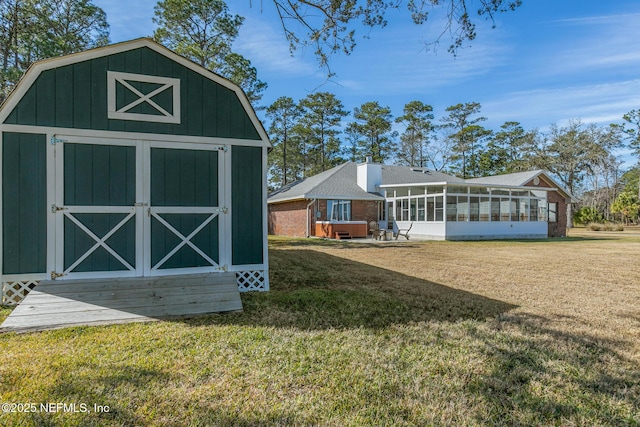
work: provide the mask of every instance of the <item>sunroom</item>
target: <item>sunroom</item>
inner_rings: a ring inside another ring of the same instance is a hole
[[[440,182],[421,185],[412,184],[400,185],[380,185],[381,190],[385,193],[387,220],[385,226],[395,231],[412,227],[412,234],[426,238],[445,240],[459,240],[497,238],[546,238],[548,215],[547,188],[516,186],[489,186],[481,184],[468,184]]]

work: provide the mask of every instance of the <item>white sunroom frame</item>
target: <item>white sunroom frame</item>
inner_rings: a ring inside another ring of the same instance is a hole
[[[411,194],[411,187],[443,187],[442,193],[433,193],[434,196],[443,196],[443,219],[440,221],[422,221],[398,220],[394,217],[393,230],[406,229],[413,223],[413,234],[428,236],[432,238],[445,239],[449,237],[455,237],[459,234],[452,234],[448,224],[478,224],[477,227],[483,227],[487,228],[489,224],[510,224],[514,223],[521,224],[545,224],[545,228],[544,232],[546,236],[546,225],[549,220],[541,221],[490,221],[470,221],[470,215],[467,215],[465,221],[448,221],[446,210],[447,208],[446,203],[448,192],[448,187],[467,187],[467,195],[470,195],[470,188],[496,188],[513,190],[542,191],[547,194],[551,191],[557,191],[557,188],[530,186],[523,186],[469,183],[439,182],[416,183],[398,184],[388,184],[380,185],[379,188],[385,192],[385,203],[392,203],[394,214],[397,210],[397,199],[411,198],[417,196]],[[408,188],[408,195],[397,197],[395,191],[398,188]],[[495,237],[502,237],[510,235],[510,231]],[[418,196],[431,196],[431,194],[420,193]],[[478,236],[485,236],[481,233],[477,233]],[[521,235],[514,231],[513,235]],[[389,196],[389,191],[394,192]],[[523,226],[530,228],[530,226]]]

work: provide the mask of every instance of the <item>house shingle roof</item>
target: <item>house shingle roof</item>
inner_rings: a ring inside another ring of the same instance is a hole
[[[348,162],[308,178],[294,182],[275,191],[269,195],[269,202],[279,202],[303,199],[339,199],[362,200],[385,200],[380,194],[367,192],[357,185],[357,164],[353,162]],[[437,182],[460,183],[465,181],[462,179],[442,173],[420,168],[412,168],[404,166],[382,165],[382,185],[393,185],[430,183]]]
[[[316,175],[296,182],[281,188],[270,194],[268,199],[270,203],[304,199],[339,199],[362,200],[385,200],[380,194],[367,192],[357,185],[357,164],[353,162],[348,162]],[[517,187],[525,185],[537,176],[542,176],[551,184],[568,197],[575,200],[572,195],[561,187],[549,174],[542,170],[537,170],[470,179],[465,180],[451,175],[426,169],[392,165],[382,165],[382,186],[396,185],[440,183],[455,184],[478,184],[492,186],[500,186]]]
[[[357,164],[352,162],[348,162],[313,176],[290,184],[270,194],[269,198],[269,202],[275,202],[302,199],[339,199],[362,200],[385,200],[382,196],[367,192],[357,185]]]
[[[535,171],[530,171],[507,174],[484,177],[479,178],[467,179],[466,182],[471,183],[483,184],[501,186],[522,186],[537,176],[545,172],[542,170],[533,170]]]
[[[440,172],[433,171],[423,168],[414,168],[405,166],[387,165],[382,165],[382,185],[392,185],[415,184],[441,182],[452,183],[464,183],[463,179]]]
[[[577,200],[569,191],[564,188],[552,177],[545,170],[533,170],[535,171],[530,171],[499,175],[471,179],[467,179],[466,182],[470,183],[479,184],[501,186],[523,186],[532,180],[536,177],[541,176],[550,184],[556,188],[562,194],[566,197],[570,198],[573,202],[577,202]]]

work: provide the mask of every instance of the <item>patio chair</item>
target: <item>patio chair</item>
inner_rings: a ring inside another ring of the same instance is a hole
[[[396,241],[400,235],[401,236],[402,236],[409,240],[409,232],[411,229],[413,225],[413,223],[411,223],[409,228],[405,230],[401,229],[400,228],[396,234],[395,239]]]
[[[372,238],[374,238],[378,240],[383,237],[383,233],[385,233],[385,231],[380,229],[378,222],[374,220],[368,222],[368,233],[371,234]]]

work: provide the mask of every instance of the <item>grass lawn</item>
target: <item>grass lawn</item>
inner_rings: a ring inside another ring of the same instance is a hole
[[[540,241],[439,242],[393,242],[382,244],[270,238],[271,292],[243,294],[244,312],[185,320],[98,327],[81,327],[40,333],[0,335],[0,401],[18,403],[76,403],[77,413],[0,413],[1,425],[170,425],[324,425],[347,426],[378,425],[640,425],[640,232],[598,234],[581,230],[569,238]],[[94,413],[94,404],[110,407],[108,412]]]

